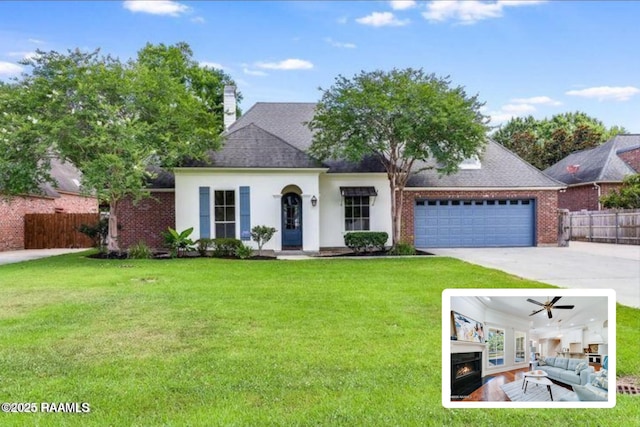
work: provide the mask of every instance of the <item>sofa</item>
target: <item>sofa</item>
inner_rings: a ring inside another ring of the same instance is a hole
[[[572,387],[574,392],[560,399],[562,401],[608,401],[608,356],[605,356],[601,370],[595,373],[590,373],[588,383],[585,385],[573,385]]]
[[[590,374],[595,372],[594,368],[588,365],[587,361],[583,359],[578,359],[559,357],[549,357],[539,360],[537,369],[542,370],[547,373],[548,378],[564,383],[571,386],[575,385],[584,386],[590,382]],[[579,368],[579,371],[575,371]]]

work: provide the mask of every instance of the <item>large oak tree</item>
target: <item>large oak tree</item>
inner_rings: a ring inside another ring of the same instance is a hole
[[[136,199],[149,195],[145,185],[150,175],[150,165],[170,168],[186,157],[199,158],[209,149],[216,149],[220,143],[219,135],[222,128],[222,108],[221,103],[224,84],[232,83],[231,79],[219,70],[200,68],[192,59],[188,44],[174,46],[148,45],[140,51],[137,59],[124,62],[110,56],[100,55],[99,51],[87,52],[75,50],[64,53],[39,51],[36,56],[23,62],[32,71],[22,76],[9,92],[27,94],[27,105],[11,107],[9,113],[16,116],[15,123],[6,139],[18,147],[33,144],[41,150],[45,147],[51,154],[72,162],[83,173],[82,186],[110,206],[108,250],[118,252],[118,208],[125,197]]]
[[[448,78],[443,78],[414,69],[409,68],[401,70],[362,72],[349,79],[339,75],[332,86],[324,92],[309,127],[314,131],[314,139],[310,150],[311,154],[321,159],[340,158],[356,162],[370,155],[377,157],[384,167],[388,176],[391,194],[391,207],[393,228],[392,239],[394,247],[400,240],[402,200],[398,195],[405,187],[410,174],[418,171],[417,165],[419,161],[435,160],[441,173],[446,174],[455,172],[462,161],[480,154],[485,144],[487,118],[479,112],[482,105],[476,96],[468,96],[462,86],[453,87]]]

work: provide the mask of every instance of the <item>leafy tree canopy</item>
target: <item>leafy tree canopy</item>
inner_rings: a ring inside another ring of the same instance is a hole
[[[634,209],[640,209],[640,174],[633,174],[635,175],[630,175],[624,178],[622,186],[619,191],[615,190],[599,199],[605,208]]]
[[[175,46],[148,45],[140,51],[137,59],[124,62],[108,55],[100,55],[99,51],[85,52],[76,49],[65,53],[38,51],[36,55],[22,63],[31,67],[31,73],[24,75],[7,88],[2,89],[1,106],[6,107],[2,125],[13,123],[6,135],[6,144],[13,146],[15,151],[32,151],[37,154],[46,153],[71,161],[83,173],[82,186],[110,204],[109,250],[119,250],[117,242],[117,210],[119,202],[126,197],[138,198],[148,195],[145,184],[149,177],[148,166],[173,167],[186,157],[199,158],[209,149],[217,149],[220,144],[219,135],[223,125],[222,104],[223,86],[233,81],[221,71],[198,67],[187,44],[181,43]],[[46,155],[41,155],[32,175],[5,187],[14,191],[26,186],[20,182],[33,184],[46,178]],[[20,161],[16,167],[34,164]],[[15,180],[16,174],[7,174],[8,180]]]
[[[518,117],[512,119],[493,133],[492,138],[517,154],[522,158],[536,167],[543,170],[551,166],[573,152],[594,147],[621,133],[625,133],[625,128],[615,126],[608,128],[600,121],[581,112],[557,114],[548,119],[537,120],[530,116],[522,118]]]
[[[462,87],[452,87],[448,78],[442,78],[421,71],[409,68],[401,70],[362,72],[350,79],[338,75],[332,88],[324,90],[315,115],[309,126],[315,133],[310,153],[321,159],[340,158],[358,161],[367,156],[376,156],[386,170],[392,194],[403,189],[417,162],[435,158],[441,173],[453,173],[464,159],[478,155],[483,148],[487,129],[486,119],[479,110],[482,105],[475,96],[468,96]],[[392,215],[394,224],[393,243],[397,244],[400,234],[400,218],[401,206],[396,206],[396,198],[392,197]]]

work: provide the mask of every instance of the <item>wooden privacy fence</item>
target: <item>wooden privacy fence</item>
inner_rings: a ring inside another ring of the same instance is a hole
[[[583,240],[596,242],[630,244],[640,244],[640,209],[633,209],[629,210],[587,211],[569,212],[569,231],[571,240]]]
[[[93,241],[85,235],[76,230],[83,224],[94,225],[99,221],[99,213],[55,213],[53,214],[26,214],[24,220],[24,243],[25,249],[73,248],[92,247]]]

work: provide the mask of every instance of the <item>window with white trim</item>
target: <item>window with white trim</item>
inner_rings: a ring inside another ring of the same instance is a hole
[[[500,328],[489,328],[487,341],[488,347],[488,358],[489,366],[491,367],[504,365],[505,363],[504,344],[505,330]]]
[[[345,220],[345,231],[366,231],[370,230],[370,196],[344,196]]]
[[[215,238],[235,238],[236,217],[235,213],[236,209],[235,198],[235,191],[231,190],[216,190],[214,193],[214,211],[215,233]]]

